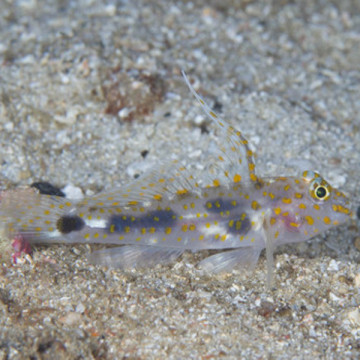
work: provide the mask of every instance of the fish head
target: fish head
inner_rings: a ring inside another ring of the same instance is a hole
[[[305,241],[333,227],[344,223],[354,216],[350,208],[350,200],[345,194],[331,186],[319,173],[312,171],[304,171],[300,177],[288,178],[278,178],[275,182],[273,187],[277,195],[274,200],[272,211],[272,219],[270,219],[270,224],[277,244]]]
[[[346,222],[353,217],[353,213],[350,208],[350,200],[344,193],[333,187],[318,173],[313,171],[303,171],[300,181],[304,184],[304,197],[307,201],[308,205],[307,210],[307,216],[311,217],[313,221],[313,226],[321,231],[333,226],[336,226]]]

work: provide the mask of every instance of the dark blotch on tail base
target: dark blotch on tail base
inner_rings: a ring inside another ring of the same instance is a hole
[[[78,216],[76,215],[70,216],[72,215],[66,215],[64,216],[63,216],[58,220],[56,225],[58,230],[63,234],[67,234],[73,231],[80,231],[85,225],[84,221]]]

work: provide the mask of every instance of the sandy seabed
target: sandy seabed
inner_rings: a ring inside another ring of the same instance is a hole
[[[195,164],[205,167],[208,150],[218,139],[214,126],[204,117],[182,80],[180,70],[185,69],[199,91],[220,114],[245,135],[256,151],[258,173],[265,176],[298,174],[304,167],[319,170],[328,181],[349,195],[356,209],[359,203],[360,143],[360,4],[356,1],[221,1],[115,1],[100,5],[91,1],[32,1],[0,2],[0,178],[3,189],[25,186],[37,181],[44,181],[89,195],[125,184],[160,161],[188,157]],[[360,357],[360,282],[358,221],[354,220],[317,237],[310,242],[283,247],[277,250],[275,284],[272,290],[266,289],[266,264],[263,255],[254,273],[245,275],[240,271],[215,276],[203,274],[195,265],[208,254],[186,253],[172,265],[123,272],[89,264],[85,257],[94,248],[86,245],[35,246],[33,256],[15,267],[4,249],[0,272],[0,359],[260,359],[356,359]],[[2,249],[10,243],[4,237]]]

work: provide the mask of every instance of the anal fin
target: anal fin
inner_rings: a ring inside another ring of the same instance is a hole
[[[137,267],[152,267],[158,264],[166,264],[172,262],[182,254],[184,250],[169,248],[162,248],[155,246],[148,246],[130,245],[120,247],[108,248],[94,252],[89,255],[89,260],[94,264],[121,269],[129,269]]]

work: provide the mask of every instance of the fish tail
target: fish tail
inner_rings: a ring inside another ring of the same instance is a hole
[[[17,236],[21,236],[31,243],[50,242],[58,242],[59,238],[66,232],[66,220],[64,221],[67,217],[74,218],[74,216],[66,216],[74,212],[75,204],[67,199],[60,197],[40,194],[32,188],[3,191],[0,195],[0,222],[8,237],[12,239]]]

